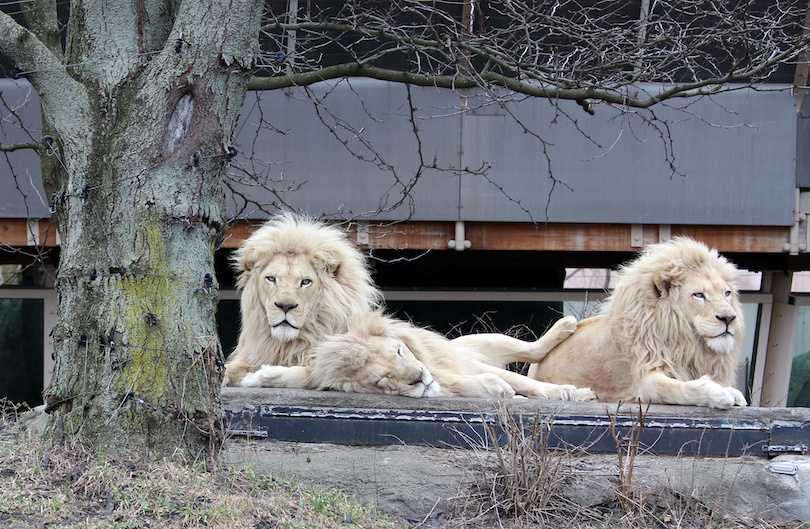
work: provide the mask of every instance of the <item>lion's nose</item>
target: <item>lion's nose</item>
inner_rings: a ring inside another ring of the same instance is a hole
[[[731,324],[736,318],[736,316],[732,315],[716,315],[716,318],[722,322],[727,326]]]
[[[287,304],[275,302],[275,305],[279,308],[285,313],[287,313],[292,310],[298,306],[298,304]]]
[[[411,384],[411,385],[415,385],[419,383],[423,382],[424,372],[425,371],[421,368],[420,367],[420,372],[418,376]]]

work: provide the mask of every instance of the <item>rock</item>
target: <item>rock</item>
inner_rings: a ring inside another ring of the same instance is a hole
[[[44,404],[34,408],[31,410],[20,415],[19,421],[16,425],[20,432],[24,433],[29,441],[40,437],[44,434],[48,419],[48,415],[44,412],[45,406]]]

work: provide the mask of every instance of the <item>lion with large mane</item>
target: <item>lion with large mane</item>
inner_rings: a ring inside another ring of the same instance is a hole
[[[747,405],[744,395],[734,387],[739,355],[743,339],[744,325],[736,284],[738,271],[732,263],[702,243],[684,237],[648,247],[641,255],[620,270],[615,289],[600,309],[599,315],[581,321],[573,335],[556,347],[540,362],[531,366],[528,375],[534,379],[551,383],[586,386],[595,390],[598,400],[609,401],[619,400],[725,408]]]
[[[435,332],[386,316],[381,309],[382,295],[373,282],[364,256],[341,229],[305,217],[284,213],[275,217],[249,237],[235,255],[234,262],[239,274],[237,285],[241,292],[242,326],[238,343],[226,366],[225,385],[292,387],[385,393],[420,397],[442,395],[511,397],[518,393],[529,397],[563,400],[588,400],[594,398],[593,391],[572,386],[542,383],[503,369],[511,362],[537,362],[575,330],[575,318],[563,318],[538,340],[529,342],[498,334],[477,334],[449,340]]]
[[[342,230],[306,217],[283,212],[270,220],[248,238],[235,254],[234,263],[238,273],[237,287],[241,292],[240,304],[242,325],[238,343],[228,362],[224,379],[225,385],[237,385],[245,375],[267,364],[289,366],[303,366],[310,350],[327,336],[346,332],[353,315],[375,309],[380,306],[382,295],[373,282],[364,256],[348,239]]]

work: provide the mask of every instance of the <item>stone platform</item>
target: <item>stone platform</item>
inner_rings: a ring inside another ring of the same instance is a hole
[[[539,420],[547,429],[547,443],[565,453],[566,496],[584,506],[595,505],[614,497],[618,476],[617,446],[610,426],[621,437],[639,429],[639,405],[608,403],[573,403],[519,399],[504,400],[448,398],[416,399],[402,397],[293,390],[225,388],[220,398],[230,418],[231,433],[223,457],[227,464],[289,476],[306,485],[340,489],[364,502],[418,521],[437,515],[468,496],[471,488],[485,484],[494,464],[492,451],[484,448],[494,437],[502,443],[519,422],[527,428]],[[810,408],[737,408],[729,410],[656,405],[641,407],[643,422],[633,482],[644,490],[666,489],[711,504],[736,515],[810,522]]]

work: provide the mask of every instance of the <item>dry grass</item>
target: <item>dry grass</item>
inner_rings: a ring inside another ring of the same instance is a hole
[[[403,521],[363,507],[342,494],[308,489],[286,479],[227,469],[208,470],[170,461],[144,461],[136,459],[106,460],[92,455],[79,445],[67,446],[11,438],[7,434],[0,448],[0,527],[31,528],[53,527],[92,528],[178,528],[199,527],[222,528],[340,528],[397,529],[407,526]]]

